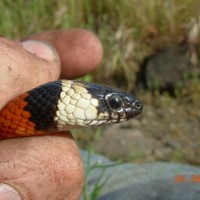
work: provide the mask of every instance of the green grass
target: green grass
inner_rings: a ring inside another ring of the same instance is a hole
[[[86,200],[94,200],[98,198],[100,196],[101,192],[101,191],[106,184],[110,177],[111,176],[105,175],[106,169],[116,166],[122,163],[118,162],[117,162],[109,164],[102,164],[99,162],[98,161],[92,164],[91,161],[91,156],[92,152],[90,148],[88,151],[88,155],[86,164],[85,175],[83,193],[83,199]],[[94,170],[98,170],[96,169],[100,169],[101,171],[94,184],[92,188],[93,189],[89,188],[89,181],[90,175]]]
[[[71,28],[76,27],[88,29],[96,33],[102,41],[105,50],[104,57],[101,68],[94,73],[89,79],[94,79],[95,81],[116,84],[120,82],[121,86],[129,90],[134,89],[135,74],[144,57],[155,51],[155,49],[163,47],[167,44],[173,43],[186,34],[188,26],[191,20],[198,17],[200,5],[198,1],[186,0],[127,0],[123,1],[119,0],[109,0],[105,1],[91,0],[54,0],[50,1],[42,0],[20,0],[16,1],[8,0],[4,0],[0,2],[0,34],[14,39],[24,37],[30,34],[46,30],[55,29]]]

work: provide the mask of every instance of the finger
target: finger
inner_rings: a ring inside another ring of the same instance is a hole
[[[5,141],[1,141],[0,150],[0,177],[1,183],[7,184],[16,190],[23,200],[29,200],[27,199],[35,200],[46,199],[50,200],[61,199],[78,199],[83,185],[83,169],[82,164],[78,150],[73,139],[68,134],[68,136],[61,134],[54,136],[34,137],[18,139],[13,139]],[[7,193],[2,193],[0,188],[0,199],[4,199],[1,197]]]
[[[94,70],[99,64],[102,58],[103,50],[102,45],[99,39],[92,33],[85,30],[79,29],[73,29],[69,30],[62,30],[42,32],[42,33],[31,35],[25,39],[35,39],[48,42],[53,45],[56,49],[59,55],[61,61],[62,71],[61,77],[74,78],[79,77]]]
[[[11,41],[5,38],[0,38],[0,81],[0,109],[11,99],[20,94],[26,91],[43,83],[48,81],[55,80],[59,77],[60,71],[60,63],[57,55],[46,44],[39,42],[35,42],[40,50],[44,52],[41,57],[39,57],[29,51],[25,50],[23,46],[16,42]]]
[[[0,92],[1,93],[0,100],[0,109],[10,100],[16,96],[43,83],[55,80],[59,77],[60,71],[60,64],[59,57],[61,58],[62,68],[62,77],[69,78],[77,77],[95,69],[95,68],[100,62],[102,55],[102,47],[100,41],[92,33],[82,30],[69,30],[67,31],[60,31],[48,32],[32,35],[30,38],[43,40],[48,42],[55,46],[56,50],[50,45],[43,42],[42,43],[35,41],[25,41],[20,44],[4,38],[0,38],[0,54],[1,58],[0,63],[0,85],[1,83]],[[57,56],[56,49],[58,52],[59,56]]]

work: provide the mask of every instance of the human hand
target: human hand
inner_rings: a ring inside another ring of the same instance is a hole
[[[58,133],[50,136],[32,137],[6,140],[0,141],[0,184],[0,199],[3,200],[13,199],[17,200],[21,198],[26,200],[65,199],[77,199],[81,192],[83,184],[83,168],[78,149],[70,133]],[[85,74],[96,68],[100,61],[102,56],[102,46],[98,39],[92,34],[85,30],[76,30],[45,32],[28,37],[23,43],[14,42],[4,38],[0,38],[0,85],[1,83],[0,92],[0,109],[10,100],[16,96],[37,86],[43,83],[55,80],[60,77],[65,78],[75,78]],[[31,41],[31,39],[45,41],[55,47],[56,52],[43,43],[35,41]]]

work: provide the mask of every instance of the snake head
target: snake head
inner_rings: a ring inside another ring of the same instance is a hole
[[[58,103],[58,110],[56,114],[55,120],[60,128],[62,130],[66,129],[66,125],[68,129],[83,127],[87,127],[96,126],[113,123],[117,123],[121,122],[126,121],[136,116],[142,112],[142,103],[133,95],[122,90],[112,88],[108,86],[97,84],[84,82],[75,80],[71,81],[66,80],[62,80],[62,88],[61,97]]]
[[[132,95],[126,92],[122,91],[117,91],[115,90],[114,92],[110,91],[106,91],[109,93],[105,94],[105,101],[109,111],[111,118],[116,118],[116,115],[119,123],[120,121],[120,119],[127,119],[127,120],[136,116],[140,114],[142,111],[143,106],[141,102]]]
[[[87,88],[92,97],[98,100],[97,111],[97,119],[100,121],[104,121],[105,124],[112,123],[117,123],[129,120],[129,119],[133,118],[138,115],[142,112],[143,106],[140,100],[138,99],[133,95],[125,91],[118,89],[113,88],[108,86],[104,86],[96,84],[90,84]]]

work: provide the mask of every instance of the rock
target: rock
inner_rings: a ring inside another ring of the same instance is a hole
[[[93,143],[93,148],[95,151],[107,156],[111,159],[130,160],[135,160],[139,161],[150,156],[151,156],[152,152],[158,145],[155,139],[151,137],[144,136],[141,130],[137,129],[137,126],[139,126],[139,123],[134,120],[121,125],[117,125],[107,128],[104,132],[100,139],[95,143]]]
[[[190,182],[192,176],[196,176],[200,175],[200,168],[187,165],[175,164],[171,163],[153,162],[155,163],[133,164],[120,164],[105,168],[97,167],[91,171],[88,178],[87,183],[88,193],[92,192],[95,185],[99,180],[99,184],[104,183],[100,189],[100,193],[96,199],[99,200],[143,200],[195,200],[200,199],[200,184],[198,181]],[[104,165],[115,164],[108,159],[100,155],[92,154],[89,161],[90,165],[91,166],[98,162]],[[88,152],[82,151],[81,153],[85,168],[88,167]],[[174,181],[180,175],[188,181],[178,182]],[[83,196],[79,199],[83,200]],[[107,181],[103,183],[104,182],[107,178]]]
[[[152,55],[145,59],[145,60],[141,67],[141,70],[138,77],[137,84],[140,85],[142,84],[145,88],[152,90],[168,91],[173,94],[175,88],[178,87],[184,87],[182,86],[186,84],[186,82],[191,75],[198,72],[199,75],[199,68],[197,67],[193,67],[191,63],[190,64],[189,49],[186,45],[175,45],[164,49]]]

